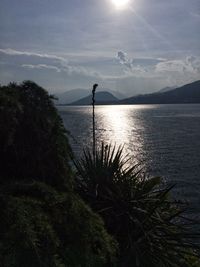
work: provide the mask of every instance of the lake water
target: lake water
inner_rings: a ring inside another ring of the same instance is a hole
[[[124,152],[132,156],[135,162],[141,162],[147,172],[151,175],[161,176],[170,184],[176,184],[176,189],[174,189],[174,195],[178,198],[186,200],[191,203],[190,213],[200,214],[200,105],[196,104],[192,105],[188,104],[183,105],[132,105],[98,106],[95,108],[96,122],[96,137],[99,144],[102,140],[106,143],[112,142],[113,145],[124,145]],[[69,130],[73,138],[70,138],[71,145],[76,155],[80,155],[83,147],[91,145],[92,139],[92,108],[89,106],[63,106],[58,108],[67,130]]]

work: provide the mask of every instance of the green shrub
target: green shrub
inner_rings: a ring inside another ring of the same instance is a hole
[[[0,261],[3,267],[51,267],[68,266],[72,267],[85,266],[103,266],[107,263],[113,264],[116,245],[112,238],[107,234],[99,217],[93,213],[77,196],[72,193],[60,193],[47,185],[36,182],[32,184],[17,184],[4,187],[0,195],[1,214],[0,219],[1,232],[0,247]]]
[[[73,190],[74,179],[69,162],[71,151],[63,124],[47,92],[33,82],[28,81],[19,85],[15,84],[0,87],[0,151],[1,155],[0,174],[0,267],[84,267],[113,266],[117,245],[106,231],[100,217],[93,213],[90,209]]]
[[[150,178],[145,176],[138,166],[129,167],[129,162],[126,157],[123,157],[123,148],[116,149],[103,144],[97,151],[94,159],[91,150],[85,150],[83,157],[79,160],[75,161],[75,165],[77,169],[79,176],[77,180],[78,187],[77,189],[82,198],[91,206],[94,211],[99,213],[104,221],[109,233],[115,237],[119,244],[120,250],[120,261],[119,266],[164,267],[168,266],[179,267],[182,260],[181,266],[191,267],[191,258],[197,259],[198,245],[196,249],[194,240],[197,236],[192,229],[191,221],[183,217],[183,205],[172,200],[170,196],[170,192],[172,188],[168,188],[161,186],[161,179],[158,177]]]
[[[38,180],[60,188],[61,189],[66,186],[70,187],[71,175],[71,171],[69,167],[69,156],[71,152],[68,142],[63,124],[52,102],[51,98],[45,90],[36,84],[30,81],[26,81],[19,85],[14,83],[7,86],[0,87],[0,150],[2,154],[0,169],[1,176],[0,183],[16,181],[23,180]]]

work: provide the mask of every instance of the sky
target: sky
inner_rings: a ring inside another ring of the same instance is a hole
[[[118,91],[127,96],[156,91],[165,87],[178,86],[200,79],[200,0],[132,0],[123,8],[117,8],[111,0],[0,0],[0,84],[6,84],[12,81],[19,82],[26,80],[33,80],[51,92],[55,93],[62,92],[77,88],[91,88],[93,83],[98,83],[100,87],[107,88]]]

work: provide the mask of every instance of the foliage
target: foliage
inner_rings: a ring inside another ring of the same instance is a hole
[[[48,267],[69,266],[73,267],[77,266],[103,266],[107,262],[113,262],[115,244],[103,228],[103,224],[97,215],[93,214],[89,208],[75,195],[71,193],[59,193],[52,188],[41,183],[36,182],[31,184],[16,184],[2,189],[3,193],[0,194],[0,200],[2,213],[0,219],[1,230],[0,253],[0,260],[3,267],[36,267],[34,266]]]
[[[113,266],[116,244],[106,232],[101,218],[93,213],[73,190],[74,178],[70,166],[69,159],[71,152],[62,122],[56,111],[50,98],[46,91],[32,82],[28,81],[19,85],[15,84],[0,87],[0,149],[1,153],[0,178],[0,266],[5,267],[79,267]]]
[[[200,267],[200,259],[198,255],[194,255],[193,251],[191,250],[187,251],[189,252],[187,255],[187,252],[184,258],[183,261],[184,262],[185,258],[186,260],[189,264],[187,265],[190,267]]]
[[[170,197],[170,192],[172,188],[161,187],[161,179],[158,177],[150,178],[145,176],[138,166],[129,167],[127,157],[123,157],[123,148],[119,147],[118,149],[102,144],[94,157],[89,149],[85,150],[82,158],[74,162],[78,172],[79,176],[77,180],[78,187],[77,189],[82,198],[91,206],[93,210],[101,215],[110,234],[114,236],[118,242],[120,247],[120,262],[119,266],[164,267],[179,267],[181,261],[181,266],[190,267],[192,261],[195,262],[198,258],[199,247],[195,245],[194,238],[198,237],[192,230],[192,222],[184,218],[183,205],[179,202],[172,201]]]
[[[0,169],[1,176],[0,183],[4,182],[19,180],[39,180],[60,188],[67,185],[69,188],[71,177],[71,172],[68,161],[71,151],[66,136],[66,132],[48,93],[36,84],[30,81],[26,81],[19,85],[13,83],[6,86],[0,87],[0,149],[3,153]]]

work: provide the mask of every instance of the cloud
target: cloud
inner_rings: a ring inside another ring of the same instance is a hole
[[[183,74],[185,73],[189,73],[200,74],[200,59],[199,57],[189,56],[182,60],[172,60],[161,62],[156,65],[155,71],[158,72],[178,72]]]
[[[166,86],[177,85],[181,85],[185,83],[200,79],[200,57],[196,56],[188,56],[182,59],[175,59],[171,60],[163,58],[146,59],[136,58],[135,57],[134,61],[128,58],[126,53],[119,51],[117,57],[122,65],[126,67],[124,71],[124,78],[129,79],[132,77],[143,79],[154,79],[159,81],[159,83],[162,78],[166,82]],[[121,78],[123,77],[118,77]]]
[[[13,50],[15,49],[6,48],[8,49],[0,49],[0,53],[1,53],[12,56],[27,56],[31,57],[32,56],[42,58],[55,59],[61,61],[66,61],[66,59],[62,57],[57,57],[59,56],[43,53],[44,54],[39,53],[23,51]]]
[[[34,80],[39,83],[48,88],[55,88],[62,90],[80,87],[87,87],[96,82],[106,87],[114,89],[123,90],[132,94],[141,92],[142,93],[154,91],[163,87],[169,86],[180,85],[200,78],[200,57],[194,56],[188,56],[184,58],[171,59],[163,58],[158,56],[154,57],[145,57],[135,56],[133,61],[125,52],[119,50],[113,61],[113,54],[109,57],[92,55],[92,59],[84,56],[66,54],[60,55],[38,52],[40,53],[22,51],[6,48],[8,49],[0,49],[1,57],[3,65],[0,64],[1,72],[0,77],[2,81],[30,79]],[[5,71],[10,74],[9,78]]]
[[[58,67],[50,65],[42,64],[33,65],[31,64],[22,64],[22,67],[30,69],[46,69],[55,70],[57,72],[61,72],[61,68],[60,70]]]
[[[95,78],[95,77],[99,79],[103,79],[103,76],[99,73],[95,71],[89,70],[82,67],[66,65],[67,66],[62,66],[58,67],[53,65],[41,64],[22,64],[21,67],[29,69],[49,70],[53,70],[57,72],[58,73],[63,72],[67,74],[69,76],[77,75],[82,76],[89,77],[87,78],[91,77]]]
[[[77,65],[69,64],[69,62],[66,58],[55,55],[43,53],[40,53],[21,51],[8,48],[6,49],[0,49],[0,53],[3,53],[4,55],[11,56],[16,56],[20,58],[16,61],[15,59],[15,64],[17,64],[22,67],[28,69],[49,70],[53,70],[57,72],[58,73],[63,72],[67,74],[68,76],[77,75],[88,77],[96,77],[100,79],[103,79],[102,75],[96,71],[92,69],[83,67]],[[24,56],[26,57],[24,60]],[[10,62],[10,60],[7,61]]]
[[[199,20],[200,18],[200,14],[195,12],[190,12],[190,15],[195,18]]]
[[[70,65],[69,64],[67,65],[62,67],[62,71],[66,72],[69,76],[70,75],[76,74],[81,75],[95,77],[99,77],[99,78],[101,77],[100,73],[99,73],[96,71],[80,66],[76,66]]]
[[[200,79],[200,57],[188,56],[183,59],[170,60],[163,62],[158,63],[155,68],[155,72],[159,75],[163,75],[163,77],[167,78],[170,83],[176,85],[181,85],[185,83],[194,81]]]
[[[125,72],[127,76],[135,76],[142,77],[147,74],[148,71],[146,67],[139,65],[141,64],[134,64],[134,62],[136,63],[136,61],[132,59],[127,58],[127,54],[124,52],[120,51],[117,53],[117,57],[120,63],[126,67],[126,68]]]
[[[133,61],[127,58],[127,54],[121,51],[120,50],[117,54],[117,57],[120,63],[125,66],[129,69],[132,70],[133,65],[132,67],[132,65]]]

